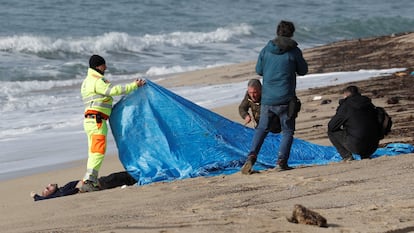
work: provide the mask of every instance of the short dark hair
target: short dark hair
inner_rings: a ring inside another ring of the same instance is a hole
[[[359,93],[359,88],[356,86],[352,86],[354,85],[346,87],[343,91],[344,93],[347,92],[351,93],[351,95],[359,94],[360,92]]]
[[[287,21],[281,20],[277,27],[277,31],[276,32],[277,36],[290,37],[288,38],[293,37],[293,35],[295,31],[295,27],[293,23],[289,21]]]
[[[251,79],[248,81],[248,85],[247,85],[248,87],[261,88],[262,86],[260,80],[256,79]]]

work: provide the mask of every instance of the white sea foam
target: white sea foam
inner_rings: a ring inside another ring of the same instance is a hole
[[[72,79],[70,80],[53,80],[41,81],[37,80],[25,81],[17,81],[13,82],[7,81],[0,82],[0,93],[5,92],[13,93],[16,92],[39,91],[43,91],[50,90],[54,88],[70,87],[71,86],[80,85],[80,83],[84,80],[78,79]]]
[[[179,47],[185,45],[197,45],[207,43],[213,43],[226,42],[235,37],[252,34],[253,27],[247,24],[240,24],[240,25],[221,27],[209,32],[174,32],[166,34],[162,34],[154,35],[148,34],[141,36],[136,36],[121,32],[110,32],[97,36],[55,38],[43,36],[29,35],[24,35],[4,36],[0,37],[0,51],[11,51],[25,53],[52,53],[61,52],[83,54],[90,54],[95,52],[104,53],[111,51],[117,52],[122,51],[140,52],[147,48],[155,46],[161,46],[165,45]]]
[[[205,33],[199,32],[174,32],[169,34],[157,35],[145,35],[142,39],[142,41],[152,45],[157,44],[167,44],[178,47],[184,45],[195,45],[207,43],[225,42],[236,36],[251,35],[253,30],[253,27],[247,24],[239,24],[241,25],[233,26],[229,27],[219,28],[214,31],[209,32]]]
[[[31,111],[45,111],[45,109],[50,109],[56,106],[65,106],[68,102],[81,101],[79,96],[76,95],[79,93],[72,92],[69,87],[75,87],[80,86],[81,80],[47,81],[35,81],[4,82],[0,82],[0,113],[4,114],[16,111],[24,111],[20,113],[25,114]]]
[[[204,69],[212,68],[226,65],[230,65],[229,64],[221,63],[223,64],[218,64],[203,66],[178,66],[180,65],[172,66],[163,66],[159,67],[155,66],[151,67],[146,71],[146,75],[151,76],[157,76],[169,74],[180,73],[197,70]]]

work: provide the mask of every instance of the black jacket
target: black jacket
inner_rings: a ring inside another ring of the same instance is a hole
[[[344,130],[347,136],[346,141],[349,148],[353,153],[364,155],[373,153],[378,146],[379,141],[380,127],[377,118],[375,107],[372,103],[370,98],[359,94],[350,96],[345,99],[341,100],[335,116],[330,121],[328,125],[328,130],[332,132],[340,130]]]
[[[76,187],[79,181],[80,180],[76,180],[68,183],[62,187],[59,187],[56,192],[46,197],[41,196],[37,194],[34,197],[34,201],[44,200],[49,199],[66,196],[75,194],[79,192],[79,189],[77,188]]]

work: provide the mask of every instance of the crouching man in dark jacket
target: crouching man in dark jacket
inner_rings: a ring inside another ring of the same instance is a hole
[[[361,156],[361,158],[369,158],[376,150],[379,143],[380,127],[377,118],[375,107],[372,103],[370,98],[361,95],[357,86],[348,86],[344,91],[345,98],[340,101],[335,115],[330,121],[328,125],[328,136],[330,140],[344,160],[348,161],[353,160],[353,153]]]

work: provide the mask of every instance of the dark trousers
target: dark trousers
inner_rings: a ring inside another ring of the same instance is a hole
[[[343,159],[349,158],[352,157],[352,153],[347,144],[347,140],[346,138],[347,136],[345,131],[341,130],[333,132],[328,131],[328,136],[331,142]]]
[[[291,147],[293,142],[293,137],[295,129],[295,118],[290,118],[288,115],[288,105],[278,105],[274,106],[266,105],[261,105],[260,123],[256,129],[251,148],[250,154],[258,155],[265,138],[269,132],[269,129],[275,117],[279,117],[282,133],[282,137],[279,148],[278,160],[283,160],[288,161],[290,154]]]
[[[126,171],[124,172],[113,173],[107,176],[103,176],[99,178],[99,182],[102,190],[105,189],[109,189],[122,186],[125,185],[129,186],[135,184],[137,181],[130,175]]]
[[[328,132],[328,136],[331,142],[336,148],[341,157],[345,159],[350,158],[352,154],[356,154],[360,155],[362,159],[370,158],[371,155],[375,152],[378,147],[379,140],[375,139],[370,141],[363,141],[351,138],[347,135],[345,131],[341,130],[340,131]]]

